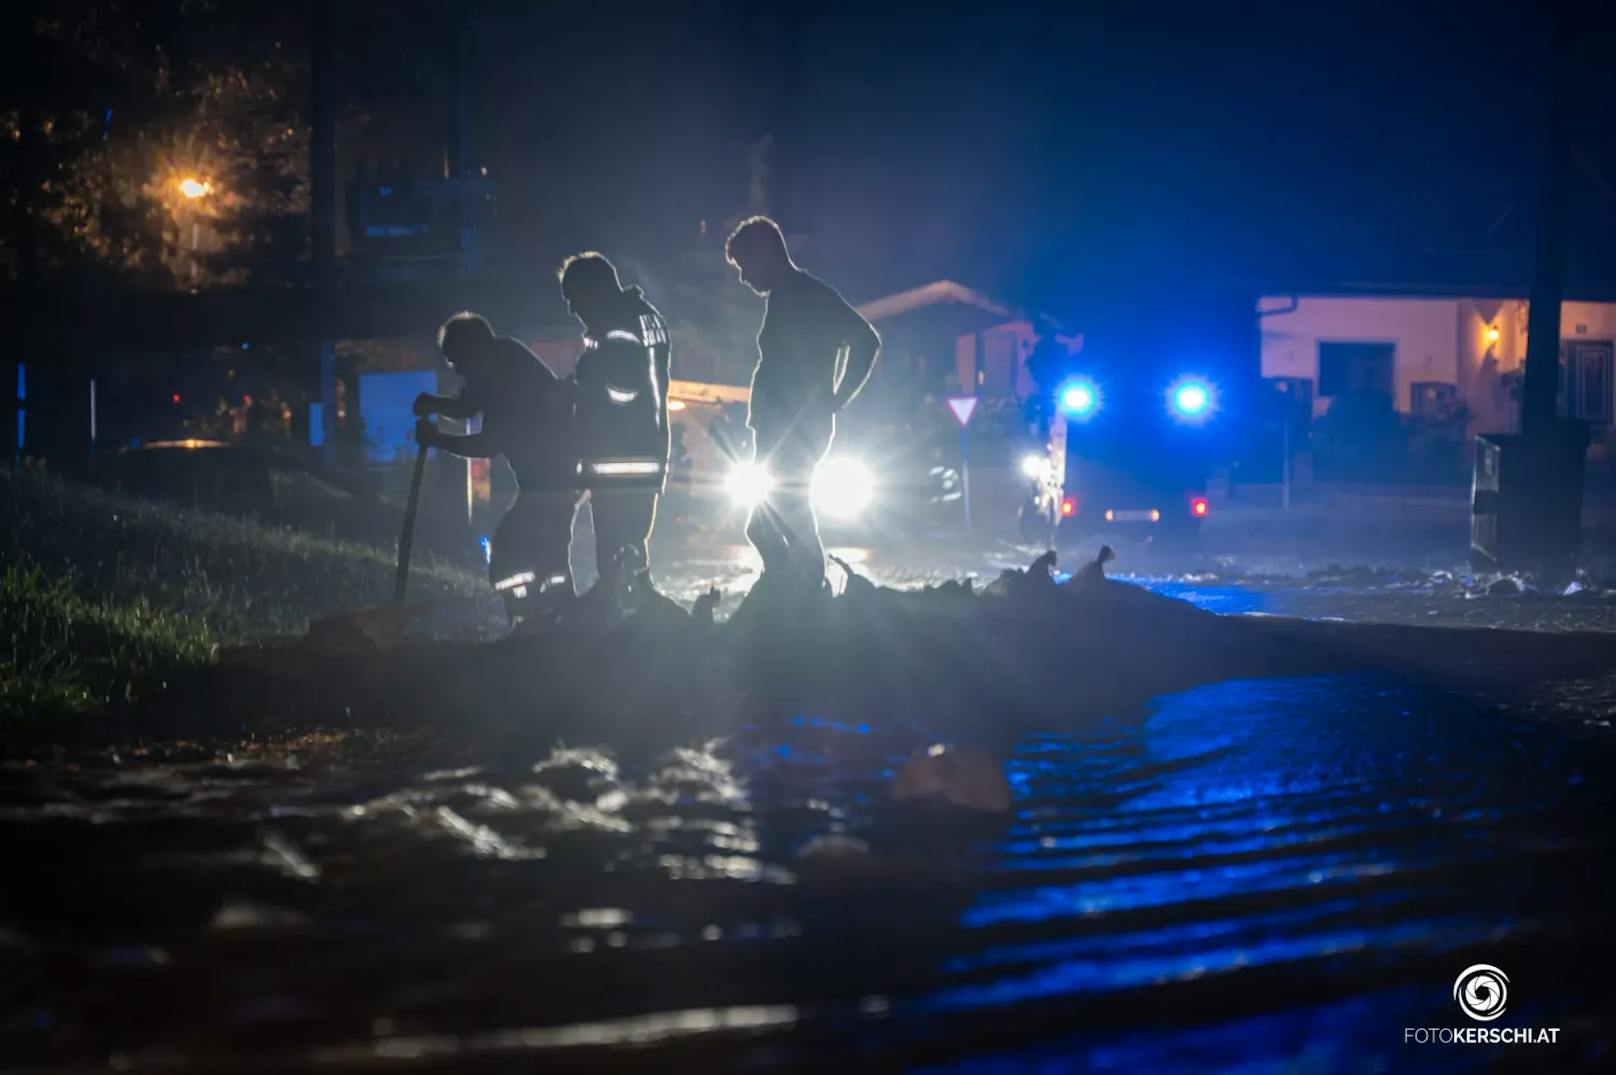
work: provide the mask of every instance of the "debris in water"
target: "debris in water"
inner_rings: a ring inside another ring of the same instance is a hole
[[[911,759],[900,768],[893,779],[892,795],[895,800],[926,799],[945,802],[970,809],[992,812],[1007,812],[1011,804],[1010,787],[997,760],[978,750],[934,745],[922,756]]]
[[[1094,560],[1083,567],[1071,581],[1075,585],[1081,586],[1098,584],[1105,581],[1105,574],[1104,565],[1116,557],[1115,550],[1108,544],[1104,544],[1100,549]]]
[[[303,927],[308,921],[304,915],[291,909],[271,906],[244,899],[232,899],[221,906],[214,914],[208,926],[209,932],[257,931],[262,930],[289,930]]]

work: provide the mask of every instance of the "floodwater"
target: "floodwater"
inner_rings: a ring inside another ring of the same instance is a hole
[[[1107,574],[1218,613],[1250,613],[1421,625],[1616,632],[1616,580],[1583,578],[1548,590],[1517,576],[1473,575],[1460,556],[1435,557],[1421,568],[1344,566],[1327,559],[1267,556],[1158,553],[1135,545],[1122,545]],[[983,584],[1007,568],[1025,568],[1041,551],[1030,547],[1003,544],[967,551],[945,545],[902,549],[898,555],[858,545],[830,550],[878,584],[909,589],[972,576]],[[756,580],[756,556],[748,548],[718,546],[685,556],[659,569],[659,585],[687,605],[712,585],[731,595],[742,593]],[[1092,558],[1093,547],[1062,550],[1060,568],[1073,570]],[[833,583],[840,583],[840,568],[829,571]]]
[[[891,759],[868,747],[882,729],[807,712],[725,743],[693,744],[642,772],[620,772],[606,750],[486,758],[470,745],[340,734],[231,749],[185,747],[0,768],[0,1068],[45,1071],[921,1070],[969,1075],[1026,1070],[1315,1072],[1600,1070],[1616,1066],[1616,796],[1615,683],[1583,681],[1515,697],[1470,696],[1375,675],[1227,682],[1158,698],[1141,710],[1067,724],[1054,698],[1047,730],[1019,741],[1005,763],[1015,807],[1007,817],[890,801]],[[1554,1046],[1405,1044],[1406,1027],[1558,1027]],[[1454,978],[1477,962],[1508,974],[1508,1008],[1494,1023],[1473,1022],[1453,1000]],[[1217,603],[1221,583],[1165,580]]]

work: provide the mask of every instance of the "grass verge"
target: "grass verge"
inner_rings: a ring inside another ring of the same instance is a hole
[[[211,661],[219,649],[274,636],[300,636],[314,618],[390,601],[395,552],[239,518],[132,499],[23,469],[0,470],[0,654],[0,719],[12,725],[60,714],[125,708],[159,685],[167,672]],[[477,637],[496,629],[503,619],[482,576],[466,567],[430,561],[412,571],[411,599],[429,605],[423,628],[437,636]]]

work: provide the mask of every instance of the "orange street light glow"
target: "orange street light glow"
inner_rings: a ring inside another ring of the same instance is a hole
[[[184,197],[194,200],[205,196],[212,192],[211,183],[199,180],[193,177],[186,177],[179,184],[180,191]]]

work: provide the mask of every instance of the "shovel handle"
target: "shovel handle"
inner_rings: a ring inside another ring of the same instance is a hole
[[[428,451],[426,445],[419,445],[414,465],[398,548],[398,559],[395,580],[394,601],[401,606],[405,601],[414,534]]]

